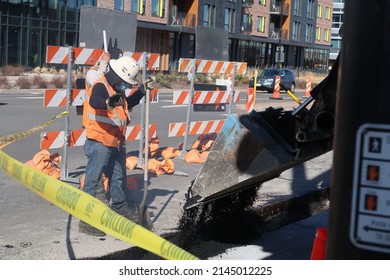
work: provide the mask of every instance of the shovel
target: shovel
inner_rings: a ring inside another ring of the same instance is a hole
[[[149,146],[149,99],[150,91],[146,89],[145,104],[145,133],[144,138],[145,148],[144,167],[145,165],[144,172],[144,181],[143,198],[141,202],[137,207],[138,217],[139,217],[140,225],[149,230],[154,232],[154,227],[152,222],[150,216],[149,212],[147,211],[146,202],[147,197],[149,180],[148,177],[148,168]]]

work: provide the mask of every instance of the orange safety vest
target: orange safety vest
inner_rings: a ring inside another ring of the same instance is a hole
[[[95,109],[90,106],[89,102],[92,92],[92,88],[88,91],[86,89],[86,102],[84,102],[84,110],[86,113],[85,119],[83,119],[85,127],[86,137],[100,142],[107,146],[114,147],[118,147],[125,141],[126,129],[129,121],[128,114],[128,106],[125,98],[123,106],[118,106],[111,110],[99,109]],[[115,90],[110,86],[104,76],[101,76],[95,83],[101,83],[106,86],[107,91],[110,96],[115,94]]]

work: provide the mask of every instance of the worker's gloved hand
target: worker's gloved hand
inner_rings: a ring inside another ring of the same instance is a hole
[[[115,94],[111,96],[106,100],[107,108],[108,110],[112,110],[114,108],[118,106],[123,106],[124,104],[124,100],[122,95],[120,94]]]
[[[150,77],[148,77],[141,85],[139,88],[139,92],[140,91],[143,93],[141,94],[145,94],[147,89],[151,90],[154,89],[154,80]]]

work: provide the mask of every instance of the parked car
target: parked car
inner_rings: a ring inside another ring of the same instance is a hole
[[[281,83],[284,87],[294,93],[296,84],[296,79],[294,73],[290,69],[284,68],[279,69],[275,68],[264,68],[257,76],[256,86],[256,90],[263,90],[272,93],[274,90],[275,77],[280,75],[281,79]],[[254,76],[249,81],[249,87],[254,87]]]

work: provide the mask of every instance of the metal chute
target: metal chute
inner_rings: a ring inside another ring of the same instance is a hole
[[[332,149],[333,127],[333,118],[335,107],[337,76],[337,62],[328,77],[312,90],[312,96],[295,110],[286,111],[282,108],[274,108],[270,107],[261,112],[253,111],[249,114],[228,116],[206,160],[189,189],[187,195],[186,209],[227,196],[245,189],[258,186],[267,181],[277,177],[280,173],[301,163],[328,152]],[[310,109],[307,107],[314,101]]]

